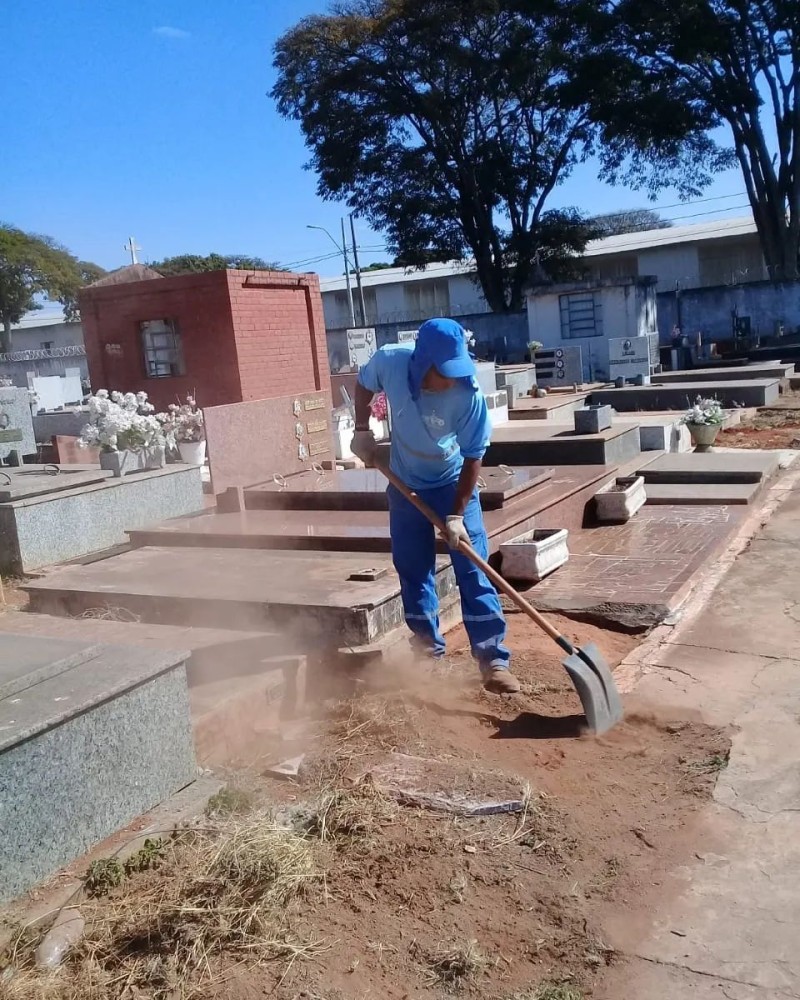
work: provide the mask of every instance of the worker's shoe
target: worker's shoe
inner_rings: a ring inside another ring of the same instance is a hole
[[[520,692],[521,688],[519,681],[508,669],[495,667],[483,672],[483,687],[488,692],[496,694],[516,694]]]

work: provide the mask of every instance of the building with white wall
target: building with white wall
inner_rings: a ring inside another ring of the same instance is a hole
[[[81,378],[88,378],[88,367],[86,359],[82,327],[80,321],[67,321],[60,305],[47,303],[44,308],[26,314],[18,325],[11,326],[11,350],[7,355],[0,354],[0,376],[12,379],[14,386],[25,387],[28,383],[28,376],[63,376],[67,370],[79,369]]]
[[[748,217],[612,236],[589,243],[582,258],[586,279],[612,279],[656,276],[656,292],[742,284],[768,279],[754,221]],[[439,263],[420,269],[390,268],[362,273],[368,326],[397,323],[415,324],[434,316],[470,316],[490,311],[476,278],[474,268],[468,264]],[[326,327],[330,332],[351,326],[345,277],[321,280]],[[358,316],[358,297],[354,286],[353,290]]]
[[[568,346],[580,347],[583,366],[583,376],[586,381],[608,380],[611,376],[608,343],[610,339],[633,338],[657,333],[656,279],[652,277],[639,278],[603,279],[534,288],[529,292],[527,302],[530,341],[539,341],[546,349]]]

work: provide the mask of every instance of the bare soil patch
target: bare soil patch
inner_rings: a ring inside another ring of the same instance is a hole
[[[645,934],[651,908],[670,891],[670,872],[690,857],[698,834],[699,813],[728,757],[727,735],[681,713],[628,700],[626,721],[601,739],[581,734],[580,703],[561,666],[559,650],[521,615],[509,615],[510,641],[524,694],[504,701],[481,690],[460,629],[450,635],[452,651],[446,671],[435,675],[422,669],[402,678],[402,690],[328,704],[309,725],[306,768],[297,782],[264,777],[264,760],[278,760],[282,749],[265,745],[259,765],[230,777],[237,792],[214,803],[224,822],[241,823],[268,813],[281,824],[289,822],[309,853],[301,892],[285,896],[280,906],[257,907],[259,934],[272,942],[272,949],[247,951],[235,934],[217,951],[206,943],[225,939],[221,930],[204,939],[204,962],[175,977],[175,948],[156,953],[160,983],[148,983],[145,946],[133,973],[127,953],[105,983],[103,997],[137,1000],[195,998],[306,1000],[437,1000],[457,994],[497,1000],[584,1000],[599,970],[623,960],[603,935],[606,918],[624,916]],[[463,771],[465,784],[483,771],[498,772],[521,789],[525,804],[521,813],[470,818],[400,804],[375,785],[368,772],[395,751],[436,759]],[[175,900],[174,883],[199,849],[188,844],[186,861],[176,861],[126,881],[92,904],[95,921],[131,893]],[[614,665],[638,643],[635,637],[553,617],[572,640],[596,642]],[[64,977],[59,992],[43,992],[34,976],[26,993],[6,990],[12,1000],[78,1000]],[[64,970],[75,982],[97,942],[91,920],[86,941]],[[170,925],[171,941],[187,941]],[[190,884],[198,895],[196,863]]]
[[[743,421],[740,425],[721,432],[718,438],[720,446],[749,449],[783,449],[800,448],[800,392],[788,391],[772,406],[760,409],[754,416]]]

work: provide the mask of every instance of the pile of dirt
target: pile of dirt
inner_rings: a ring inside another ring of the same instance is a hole
[[[628,701],[626,722],[599,739],[581,733],[580,701],[568,681],[557,650],[524,617],[510,616],[511,645],[524,694],[505,700],[483,693],[460,630],[451,636],[453,650],[445,672],[403,677],[403,690],[330,705],[319,723],[299,779],[289,783],[254,773],[235,775],[238,792],[214,804],[260,816],[269,810],[308,846],[315,879],[283,909],[275,940],[295,942],[296,954],[252,954],[207,950],[206,964],[185,978],[176,994],[161,992],[136,978],[136,992],[124,993],[124,974],[108,988],[108,998],[252,998],[270,995],[280,1000],[344,1000],[372,996],[395,1000],[438,1000],[455,992],[499,1000],[579,1000],[590,995],[594,976],[610,963],[624,961],[603,932],[607,918],[624,916],[644,933],[651,906],[669,893],[669,873],[691,856],[699,812],[728,756],[728,736],[684,715]],[[395,799],[371,778],[375,765],[404,753],[447,763],[448,773],[463,772],[465,788],[483,787],[502,774],[502,795],[519,788],[521,807],[513,814],[469,817],[409,805]],[[562,620],[556,623],[578,642],[594,640],[614,664],[636,644],[636,638]],[[140,891],[132,884],[111,891],[107,906],[119,909],[119,893]],[[141,889],[152,900],[154,877],[149,873]],[[91,953],[91,926],[83,953]]]

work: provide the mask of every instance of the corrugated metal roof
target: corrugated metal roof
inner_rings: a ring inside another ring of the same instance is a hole
[[[623,234],[589,242],[583,256],[592,257],[620,253],[629,253],[679,244],[730,238],[758,233],[752,216]],[[475,271],[470,263],[458,262],[435,263],[422,269],[391,268],[369,272],[362,272],[362,284],[367,287],[451,277],[459,275],[471,275]],[[321,289],[322,293],[346,290],[346,278],[342,277],[321,279]],[[355,277],[351,276],[355,295]]]

